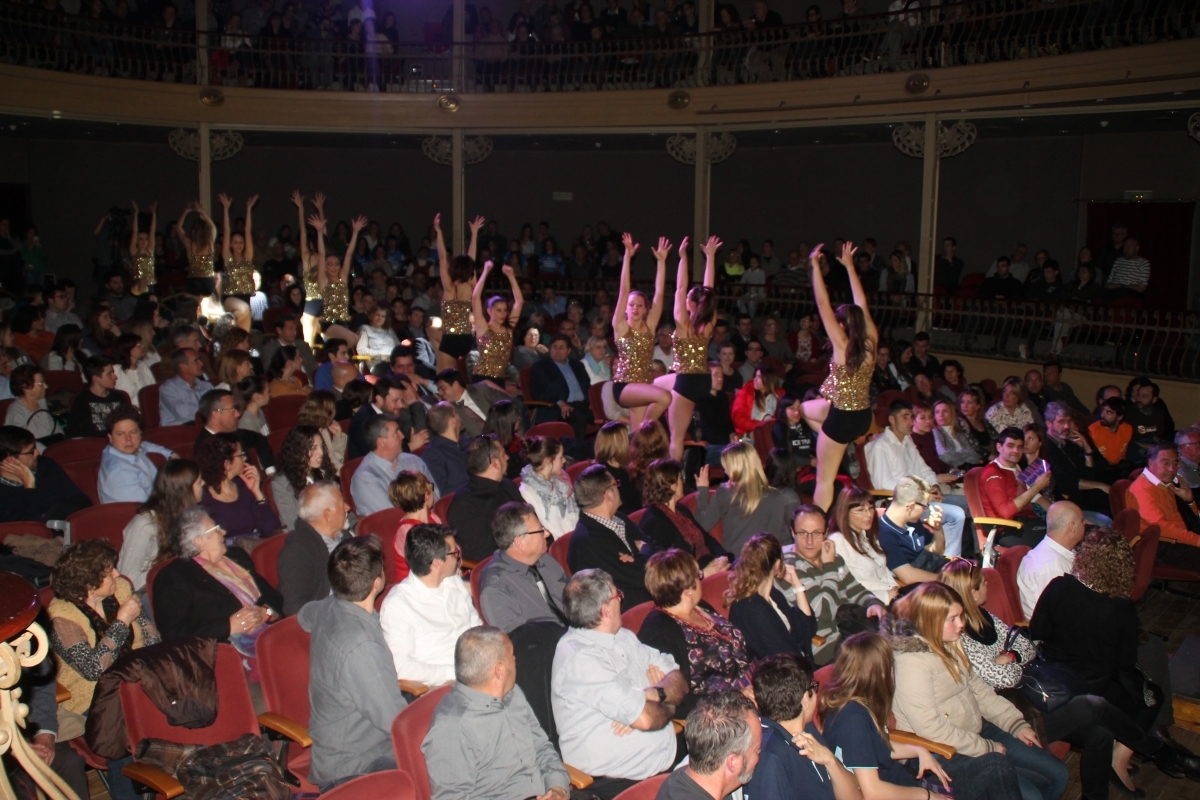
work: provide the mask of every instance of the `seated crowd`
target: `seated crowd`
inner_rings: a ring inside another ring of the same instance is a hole
[[[712,390],[697,408],[683,462],[671,458],[665,424],[592,399],[588,388],[613,384],[612,302],[602,290],[590,310],[547,289],[514,345],[506,376],[472,374],[486,356],[472,352],[454,369],[433,361],[437,291],[407,299],[358,276],[352,296],[363,341],[405,311],[390,351],[353,358],[347,341],[326,337],[317,361],[291,308],[272,317],[272,331],[194,319],[196,304],[178,303],[168,325],[144,294],[131,310],[114,284],[91,308],[88,339],[48,350],[80,374],[73,400],[48,403],[46,372],[15,344],[5,349],[10,399],[0,432],[0,521],[57,522],[98,504],[130,503],[122,530],[75,538],[53,565],[49,631],[66,712],[87,716],[100,678],[133,650],[200,637],[234,646],[257,682],[256,640],[270,626],[293,615],[310,637],[310,782],[321,791],[396,765],[391,722],[420,694],[447,684],[422,745],[433,798],[568,798],[575,770],[592,776],[588,791],[604,799],[671,769],[659,798],[724,797],[743,784],[749,796],[862,797],[1060,800],[1068,769],[1047,747],[1061,740],[1079,748],[1084,797],[1106,797],[1110,778],[1132,792],[1131,758],[1136,753],[1168,775],[1200,778],[1200,760],[1171,739],[1172,687],[1162,640],[1140,635],[1132,593],[1133,549],[1111,526],[1110,491],[1139,466],[1125,501],[1174,545],[1200,545],[1194,490],[1200,483],[1200,429],[1176,427],[1150,379],[1102,388],[1093,411],[1079,402],[1056,361],[992,387],[968,382],[961,363],[931,355],[928,335],[879,345],[870,400],[885,421],[848,450],[831,510],[812,504],[817,439],[799,410],[828,368],[817,319],[786,337],[781,320],[739,312],[716,325],[708,356]],[[974,517],[1006,520],[992,547],[1030,546],[1016,579],[1030,639],[988,610],[977,531]],[[1037,640],[1046,659],[1078,674],[1073,697],[1052,708],[1013,700]],[[50,720],[39,716],[33,743],[82,797],[82,766]],[[136,788],[109,759],[110,795],[131,798]],[[655,338],[655,359],[672,360],[670,324]],[[954,748],[948,756],[893,733],[903,730]],[[59,317],[72,309],[65,285],[50,294]],[[129,321],[123,334],[111,318],[119,307]]]

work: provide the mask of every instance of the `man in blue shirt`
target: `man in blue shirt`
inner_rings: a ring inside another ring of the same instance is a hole
[[[196,350],[192,348],[181,348],[172,355],[176,376],[160,384],[160,422],[161,426],[184,425],[194,425],[201,398],[205,393],[213,389],[213,385],[203,378],[204,366]]]
[[[323,352],[327,360],[317,368],[313,376],[313,387],[318,390],[331,391],[333,387],[332,371],[335,364],[349,361],[350,356],[348,344],[340,338],[332,337],[324,341]]]
[[[98,483],[98,495],[101,503],[124,502],[145,502],[152,491],[158,468],[148,457],[148,453],[157,453],[168,459],[175,457],[174,451],[142,439],[142,418],[137,409],[129,404],[118,408],[108,417],[109,443],[102,454]]]
[[[938,580],[938,572],[947,561],[944,555],[945,539],[942,524],[942,508],[935,503],[930,509],[929,494],[932,486],[920,478],[909,476],[896,484],[891,503],[880,521],[879,542],[885,553],[888,567],[902,583],[909,584]],[[930,512],[926,521],[920,520],[928,507]]]
[[[417,456],[402,452],[403,435],[400,431],[396,418],[390,414],[380,413],[375,416],[365,425],[365,437],[372,446],[372,451],[366,455],[352,477],[351,494],[357,515],[363,517],[382,510],[393,508],[388,492],[391,483],[402,470],[422,472],[434,485],[434,496],[437,500],[441,494],[427,465]]]
[[[550,359],[542,359],[532,365],[530,374],[532,399],[553,404],[547,407],[538,408],[534,416],[535,424],[559,420],[567,422],[573,428],[576,443],[584,443],[587,425],[594,420],[594,415],[589,406],[588,388],[590,383],[586,370],[579,360],[570,358],[571,342],[566,336],[558,335],[552,341],[550,348]]]
[[[791,654],[771,656],[759,664],[754,673],[753,687],[762,727],[762,743],[760,756],[752,778],[743,789],[744,800],[767,800],[773,798],[801,797],[807,800],[853,800],[860,796],[857,779],[837,759],[813,723],[817,707],[818,686],[807,661]]]

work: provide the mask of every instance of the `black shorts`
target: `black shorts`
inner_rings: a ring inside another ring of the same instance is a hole
[[[324,307],[323,298],[316,298],[318,299],[307,300],[304,305],[303,309],[303,313],[315,317],[320,317],[323,313]]]
[[[712,386],[712,375],[708,372],[702,373],[680,373],[676,375],[673,390],[681,396],[695,403],[710,393]]]
[[[849,444],[866,433],[869,429],[874,418],[873,410],[869,408],[856,411],[846,411],[837,409],[831,405],[825,421],[822,426],[821,431],[828,437],[841,444]]]
[[[470,353],[474,345],[474,336],[471,334],[443,334],[441,341],[438,348],[439,352],[456,359],[464,357]]]
[[[215,292],[216,286],[214,277],[191,277],[187,279],[185,290],[187,294],[195,296],[212,296]]]
[[[623,390],[628,384],[628,382],[614,382],[613,384],[612,393],[614,401],[619,404],[621,394]]]

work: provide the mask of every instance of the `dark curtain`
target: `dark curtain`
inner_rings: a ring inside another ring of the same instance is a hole
[[[1187,301],[1193,219],[1195,211],[1195,202],[1091,202],[1088,206],[1087,243],[1094,255],[1111,244],[1111,228],[1114,223],[1125,223],[1130,237],[1138,239],[1141,256],[1151,262],[1151,276],[1145,295],[1145,306],[1152,309],[1185,310]]]

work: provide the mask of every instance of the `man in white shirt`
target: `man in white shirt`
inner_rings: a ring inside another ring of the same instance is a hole
[[[951,474],[936,475],[924,460],[911,437],[914,421],[912,405],[902,400],[896,400],[889,408],[889,428],[865,446],[864,450],[872,484],[877,489],[893,490],[900,481],[910,475],[920,478],[934,487],[929,499],[942,504],[946,556],[960,556],[961,552],[963,532],[966,520],[966,496],[948,494],[942,491],[940,484],[953,482],[957,479]]]
[[[571,626],[558,643],[552,667],[551,700],[563,760],[604,782],[607,796],[615,795],[621,787],[666,771],[681,760],[684,751],[671,725],[675,709],[687,693],[687,686],[673,657],[642,644],[632,632],[621,626],[620,595],[606,571],[587,568],[573,574],[563,594],[564,612]]]
[[[663,362],[669,371],[674,363],[673,336],[675,328],[671,323],[661,323],[656,333],[656,344],[653,353],[653,360]]]
[[[1031,267],[1026,259],[1027,255],[1027,246],[1023,243],[1017,243],[1011,256],[1010,261],[1009,274],[1023,283],[1026,279]],[[992,277],[997,273],[998,267],[998,258],[989,268],[985,277]]]
[[[459,576],[462,552],[455,540],[453,529],[443,525],[421,524],[410,529],[405,540],[405,556],[411,573],[389,592],[380,609],[380,620],[386,642],[393,656],[398,679],[416,681],[435,687],[455,680],[455,645],[460,635],[468,629],[482,624],[466,584]]]
[[[1074,550],[1082,540],[1085,530],[1082,510],[1076,505],[1068,501],[1059,501],[1050,506],[1047,516],[1047,534],[1022,560],[1016,577],[1024,619],[1031,619],[1038,600],[1043,590],[1054,578],[1070,572],[1073,566]]]

